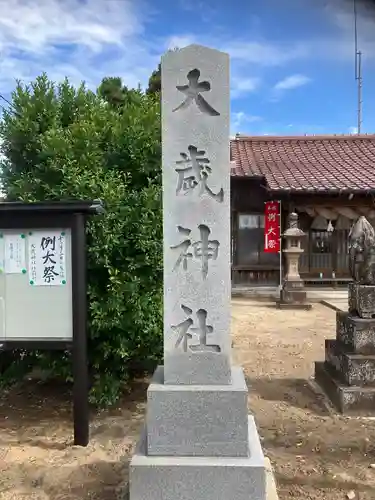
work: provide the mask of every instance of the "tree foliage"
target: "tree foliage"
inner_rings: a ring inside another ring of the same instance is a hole
[[[148,88],[146,89],[146,93],[149,94],[153,94],[160,93],[161,91],[161,65],[159,62],[158,68],[152,72],[152,73],[149,79]]]
[[[149,79],[148,86],[146,90],[146,94],[150,95],[154,95],[156,94],[160,96],[161,90],[161,63],[159,63],[157,69],[153,71]],[[173,49],[169,49],[168,52],[178,51],[180,49],[176,47]]]
[[[162,356],[162,253],[160,135],[160,100],[139,90],[130,90],[123,86],[120,78],[105,78],[96,94],[88,90],[82,84],[77,90],[66,80],[57,86],[43,74],[28,87],[19,83],[12,96],[12,108],[5,113],[0,127],[1,147],[4,158],[1,162],[3,187],[8,200],[34,201],[80,199],[102,199],[106,206],[107,214],[91,218],[87,227],[88,249],[89,356],[92,381],[91,399],[99,403],[108,403],[117,398],[121,386],[139,366],[154,365]],[[69,379],[71,375],[70,353],[34,353],[22,358],[13,353],[11,364],[3,361],[0,365],[6,371],[20,365],[48,367],[52,373]]]

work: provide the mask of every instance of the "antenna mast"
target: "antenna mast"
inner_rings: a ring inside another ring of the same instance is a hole
[[[357,133],[359,134],[361,133],[362,119],[362,66],[361,62],[362,56],[362,52],[358,50],[358,42],[357,19],[357,7],[356,0],[353,0],[354,16],[354,25],[355,59],[355,79],[357,83]]]

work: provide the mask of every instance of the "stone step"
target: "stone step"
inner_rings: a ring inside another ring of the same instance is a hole
[[[352,354],[347,352],[347,346],[338,340],[325,339],[325,360],[328,365],[331,365],[337,374],[338,378],[344,383],[350,386],[375,386],[375,355]]]
[[[147,451],[147,429],[144,430],[131,461],[129,473],[130,499],[137,500],[268,500],[267,492],[266,471],[266,464],[260,443],[259,437],[253,417],[249,417],[247,424],[247,434],[248,450],[246,457],[168,456],[150,456]]]
[[[315,362],[315,382],[321,387],[332,403],[340,413],[348,415],[373,416],[375,409],[375,387],[347,386],[340,381],[334,369],[325,362]]]
[[[148,403],[146,416],[147,440],[147,453],[151,456],[217,456],[246,457],[248,452],[248,413],[247,402],[248,392],[243,371],[240,367],[232,366],[232,383],[228,385],[173,385],[164,383],[164,367],[158,366],[147,392]]]
[[[337,311],[336,316],[336,339],[347,346],[347,351],[356,354],[370,355],[375,353],[375,319],[365,319],[350,315],[348,312]]]

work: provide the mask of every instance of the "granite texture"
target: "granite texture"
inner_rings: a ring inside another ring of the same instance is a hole
[[[356,354],[371,355],[375,355],[375,319],[364,319],[356,316],[352,316],[347,312],[338,311],[336,314],[337,334],[337,340],[341,342],[347,346],[347,351]]]
[[[174,353],[168,356],[168,363],[165,363],[164,374],[164,383],[167,385],[207,385],[205,384],[220,385],[231,384],[232,378],[231,367],[229,358],[226,353],[202,353],[198,356],[194,353]]]
[[[336,339],[325,339],[325,361],[315,363],[315,379],[334,405],[341,413],[355,415],[374,415],[375,411],[375,354],[374,347],[375,319],[367,319],[361,318],[351,312],[337,311],[336,316]],[[352,292],[359,285],[351,284]],[[349,297],[353,304],[353,292]]]
[[[130,464],[130,500],[262,500],[266,499],[266,480],[265,459],[261,448],[257,431],[253,418],[249,416],[248,425],[248,440],[250,444],[249,456],[245,458],[221,457],[158,457],[146,455],[146,430],[144,432]]]
[[[371,386],[375,385],[375,355],[369,355],[353,354],[345,352],[345,345],[336,340],[326,339],[325,344],[325,357],[326,363],[331,365],[336,370],[338,378],[347,385],[352,386]]]
[[[242,368],[238,367],[232,367],[232,384],[220,386],[207,385],[201,386],[163,385],[163,367],[159,366],[148,389],[147,400],[147,447],[149,455],[176,456],[219,456],[246,457],[248,452],[248,433],[247,388]]]
[[[229,129],[229,55],[196,44],[167,53],[161,62],[162,99],[163,236],[164,280],[164,368],[159,367],[149,388],[145,428],[130,465],[129,500],[266,500],[266,470],[264,458],[253,418],[247,416],[247,390],[242,370],[231,365],[230,310],[231,295],[230,184]]]
[[[230,337],[230,199],[229,116],[229,55],[197,45],[192,45],[174,52],[168,52],[162,59],[162,143],[164,262],[164,359],[166,384],[204,384],[215,379],[221,384],[231,384],[230,363],[231,342]]]
[[[349,269],[353,279],[357,283],[363,285],[375,285],[375,229],[364,216],[360,216],[353,226],[349,234],[348,248],[349,252]]]
[[[356,306],[356,299],[355,286],[356,286],[355,282],[350,282],[348,285],[348,313],[353,315],[357,315]]]
[[[332,366],[325,362],[315,362],[315,380],[326,394],[331,402],[339,412],[345,415],[368,416],[373,416],[375,408],[375,387],[359,386],[350,386],[346,385],[339,380]]]
[[[358,315],[360,318],[371,319],[375,318],[375,285],[365,285],[354,283],[350,283],[348,290],[348,298],[349,312],[353,315]]]

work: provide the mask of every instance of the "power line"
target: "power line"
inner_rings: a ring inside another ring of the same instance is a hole
[[[9,106],[13,107],[13,104],[1,94],[0,95],[0,99],[1,99],[6,102]]]

